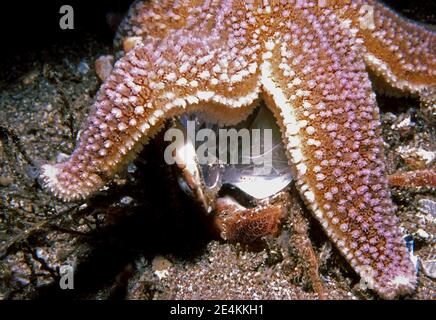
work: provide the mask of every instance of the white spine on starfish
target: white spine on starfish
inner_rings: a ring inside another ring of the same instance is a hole
[[[378,58],[374,55],[367,53],[364,57],[366,63],[372,70],[376,70],[376,75],[384,78],[391,86],[404,92],[410,91],[410,93],[415,94],[426,88],[427,86],[423,84],[413,84],[408,81],[399,79],[397,77],[392,71],[387,63],[384,62]]]
[[[274,47],[274,43],[268,41],[265,46],[270,54],[266,55],[267,57],[261,66],[261,83],[267,92],[271,94],[276,106],[277,106],[281,109],[280,111],[286,126],[286,134],[288,135],[289,143],[287,148],[291,159],[297,173],[297,177],[301,179],[306,173],[307,167],[304,163],[305,158],[300,147],[303,144],[298,133],[300,129],[305,126],[301,121],[297,121],[296,116],[294,113],[295,108],[291,105],[279,87],[277,87],[272,77],[271,64],[269,60],[272,55],[272,51]],[[306,184],[300,186],[304,196],[309,203],[313,204],[315,199],[313,190]],[[322,213],[320,210],[316,210],[317,215],[322,219]]]
[[[338,238],[335,232],[329,226],[323,210],[316,204],[315,197],[315,192],[304,179],[307,167],[304,163],[306,158],[303,153],[302,148],[303,144],[299,134],[300,128],[304,127],[300,121],[298,121],[294,110],[297,110],[286,97],[282,90],[274,82],[269,58],[266,58],[261,67],[261,83],[266,91],[272,96],[275,104],[280,110],[280,115],[283,117],[286,131],[286,138],[288,141],[287,149],[294,168],[297,172],[297,179],[296,184],[301,193],[318,220],[321,224],[330,238],[336,243],[352,266],[360,273],[360,268],[351,251],[345,249],[344,241]],[[268,46],[272,51],[274,47],[268,43]],[[273,55],[267,55],[268,57]]]
[[[53,187],[58,183],[57,175],[59,174],[59,169],[51,165],[43,165],[41,169],[43,175],[48,178],[45,180],[45,184],[52,192],[56,192],[56,188]],[[57,191],[56,193],[57,197],[58,196]]]

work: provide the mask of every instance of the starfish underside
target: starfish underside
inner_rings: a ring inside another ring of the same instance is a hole
[[[118,45],[123,41],[137,39],[135,46],[120,59],[99,91],[76,149],[66,162],[42,167],[42,175],[48,188],[59,197],[69,201],[88,197],[100,188],[118,171],[134,158],[144,145],[163,125],[167,118],[191,111],[199,112],[220,123],[233,124],[247,117],[262,98],[274,114],[280,127],[299,192],[328,235],[356,271],[374,285],[373,289],[383,298],[392,298],[412,292],[416,285],[416,273],[402,238],[386,179],[379,113],[368,72],[385,81],[390,88],[408,94],[419,95],[423,91],[429,104],[434,103],[434,87],[436,83],[435,34],[419,25],[406,20],[376,1],[291,1],[193,1],[174,1],[139,2],[133,5],[117,40]]]

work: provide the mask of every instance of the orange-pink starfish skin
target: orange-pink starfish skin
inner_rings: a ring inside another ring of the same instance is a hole
[[[416,273],[402,238],[386,178],[378,108],[368,75],[367,68],[394,88],[410,94],[417,94],[426,89],[426,98],[434,102],[434,87],[436,83],[435,34],[420,25],[407,21],[375,1],[346,0],[218,1],[171,1],[137,2],[130,11],[122,36],[136,39],[135,46],[116,63],[113,71],[99,91],[76,149],[66,162],[42,167],[42,175],[48,188],[64,200],[74,200],[88,197],[135,157],[142,147],[161,127],[167,118],[190,111],[198,111],[221,123],[231,124],[245,118],[252,110],[259,99],[263,99],[274,114],[281,129],[290,164],[295,173],[296,183],[301,195],[326,232],[355,270],[373,284],[373,288],[382,298],[392,298],[412,292],[416,285]]]

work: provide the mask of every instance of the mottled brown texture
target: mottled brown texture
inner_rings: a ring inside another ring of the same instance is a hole
[[[251,209],[242,209],[235,208],[230,205],[217,205],[216,212],[217,212],[216,223],[217,226],[223,239],[234,242],[248,243],[260,239],[261,237],[270,235],[274,236],[278,235],[280,223],[284,216],[284,208],[279,205],[273,205]]]
[[[388,176],[390,186],[403,187],[410,187],[408,188],[421,187],[436,188],[436,173],[435,168],[431,168],[427,169],[417,170],[412,171],[402,172],[397,172]]]

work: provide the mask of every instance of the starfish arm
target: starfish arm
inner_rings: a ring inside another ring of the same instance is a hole
[[[208,30],[203,28],[202,37],[193,37],[192,31],[180,30],[171,34],[156,47],[138,44],[116,63],[114,69],[100,89],[87,119],[86,129],[82,132],[77,146],[70,158],[64,163],[43,165],[42,176],[47,187],[60,198],[69,201],[87,197],[100,188],[118,171],[135,158],[142,147],[163,125],[165,120],[172,116],[191,111],[203,112],[211,118],[226,123],[233,123],[244,119],[252,109],[253,103],[258,97],[258,69],[256,61],[258,46],[245,47],[244,33],[222,38],[218,34],[235,34],[229,30],[215,30],[222,27],[229,8],[225,7],[210,17],[214,20],[216,26]],[[228,24],[223,28],[241,28],[233,24]]]
[[[298,15],[289,18],[287,28],[276,42],[267,44],[271,50],[261,67],[261,79],[267,104],[273,111],[282,129],[291,163],[295,170],[297,188],[314,214],[335,244],[357,272],[372,285],[374,289],[382,298],[390,298],[409,293],[415,288],[416,280],[415,271],[401,234],[385,176],[383,144],[380,134],[379,113],[364,64],[359,53],[361,49],[349,30],[340,23],[335,15],[327,10],[320,16],[301,10]]]
[[[429,168],[427,169],[421,169],[412,171],[402,172],[398,172],[391,174],[388,178],[391,186],[402,187],[416,188],[423,187],[432,188],[436,188],[436,172],[435,168]]]
[[[123,42],[129,38],[140,38],[143,43],[150,44],[154,44],[160,41],[168,35],[170,31],[180,29],[185,27],[189,9],[192,4],[187,1],[186,2],[162,0],[164,1],[141,1],[137,0],[131,5],[129,10],[119,27],[113,43],[117,49],[123,47]]]
[[[374,0],[369,0],[366,5],[356,7],[358,17],[355,22],[359,29],[359,36],[363,38],[365,49],[366,47],[365,60],[367,65],[377,77],[382,79],[391,87],[400,91],[411,94],[419,94],[421,90],[436,86],[436,33],[425,26],[402,17],[386,6]]]
[[[143,1],[137,0],[131,6],[128,13],[120,25],[114,40],[115,48],[126,48],[125,41],[131,39],[135,43],[139,40],[143,43],[149,45],[154,45],[160,42],[176,30],[184,29],[189,30],[193,37],[203,35],[206,30],[216,27],[216,21],[220,20],[223,21],[223,16],[212,17],[213,12],[225,14],[223,8],[231,6],[223,1],[218,1],[212,2],[208,1],[186,0],[165,0]],[[243,3],[231,4],[235,10],[243,7]]]

